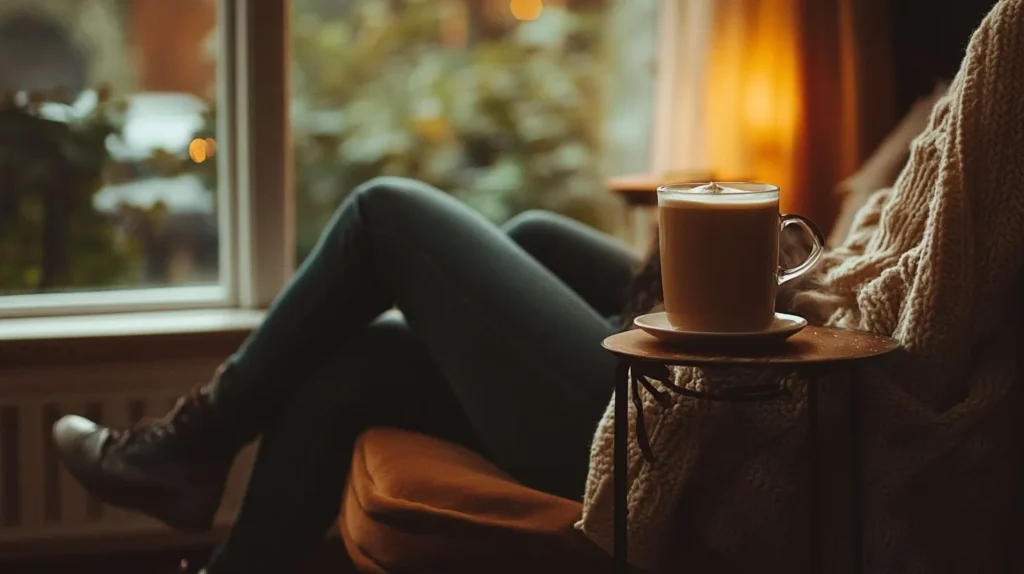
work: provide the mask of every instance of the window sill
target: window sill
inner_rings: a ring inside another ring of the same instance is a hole
[[[64,364],[90,364],[112,362],[133,362],[182,357],[224,356],[234,350],[263,319],[263,311],[232,309],[206,309],[198,310],[130,313],[101,315],[8,319],[0,320],[0,363],[6,367]]]

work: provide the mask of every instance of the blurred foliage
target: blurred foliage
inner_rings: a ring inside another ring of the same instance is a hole
[[[45,104],[45,94],[6,94],[0,103],[0,259],[0,292],[33,292],[57,290],[74,286],[108,286],[127,279],[133,264],[140,256],[130,245],[115,245],[119,240],[114,223],[93,209],[92,198],[100,188],[109,159],[105,144],[106,138],[117,129],[117,120],[121,107],[100,94],[100,100],[91,112],[81,114],[65,104]]]
[[[325,17],[317,11],[316,0],[293,0],[293,108],[299,256],[305,256],[334,209],[355,186],[379,175],[399,175],[420,179],[454,195],[498,223],[525,209],[540,208],[562,212],[599,228],[610,229],[618,225],[618,212],[606,203],[599,160],[603,112],[602,101],[604,7],[599,2],[589,11],[571,11],[549,5],[540,20],[508,24],[470,38],[463,44],[442,32],[466,18],[466,0],[362,0],[350,3],[347,13]]]
[[[477,12],[484,3],[467,0],[363,0],[335,3],[325,12],[323,0],[293,0],[292,101],[298,255],[304,258],[337,205],[358,185],[380,175],[399,175],[423,180],[458,197],[498,224],[525,209],[540,208],[558,211],[601,229],[614,231],[622,215],[610,194],[604,194],[600,165],[603,110],[602,79],[606,74],[604,31],[606,2],[595,2],[586,9],[548,5],[540,19],[532,22],[484,22]],[[216,193],[216,160],[194,164],[180,151],[155,150],[148,158],[119,162],[110,157],[105,141],[122,130],[126,104],[101,94],[93,106],[85,110],[62,104],[44,104],[47,94],[27,94],[25,103],[0,95],[0,293],[33,292],[143,284],[147,279],[148,238],[159,232],[169,213],[160,201],[148,208],[121,203],[113,214],[98,213],[92,202],[103,185],[197,173],[210,193]],[[196,137],[215,137],[215,111],[212,107]]]
[[[172,177],[186,173],[198,174],[210,190],[215,189],[216,161],[197,165],[181,154],[158,149],[142,160],[116,161],[108,151],[107,139],[122,132],[127,104],[125,100],[111,99],[103,89],[85,94],[74,104],[54,103],[68,98],[54,94],[30,93],[0,95],[0,201],[0,293],[7,294],[137,286],[145,283],[145,246],[141,240],[160,230],[168,213],[167,206],[159,201],[148,207],[121,202],[113,214],[102,213],[94,207],[94,198],[104,185],[114,185],[152,177]],[[198,137],[212,136],[212,112]]]

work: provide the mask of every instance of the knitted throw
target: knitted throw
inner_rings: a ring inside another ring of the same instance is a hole
[[[845,245],[829,252],[808,282],[787,298],[790,308],[814,322],[895,337],[905,350],[859,371],[856,380],[862,399],[865,572],[874,573],[1001,572],[1010,554],[1024,572],[1024,540],[1010,528],[1021,509],[1015,498],[1019,483],[1017,419],[1024,417],[1017,405],[1020,279],[1024,254],[1024,0],[1001,0],[972,37],[965,60],[946,97],[936,103],[927,129],[912,144],[911,158],[892,189],[879,191],[859,214]],[[656,463],[645,462],[632,439],[629,448],[629,545],[631,562],[656,572],[804,572],[808,570],[806,384],[794,378],[792,396],[762,404],[724,404],[673,395],[670,407],[659,406],[643,389],[644,413]],[[582,518],[577,527],[607,551],[612,547],[613,409],[610,403],[593,442]],[[698,369],[677,369],[679,385],[718,384]]]

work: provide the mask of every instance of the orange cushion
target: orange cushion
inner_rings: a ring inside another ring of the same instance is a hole
[[[611,572],[613,565],[610,558],[572,527],[581,514],[581,504],[524,487],[475,452],[436,438],[392,428],[372,428],[358,439],[340,518],[340,529],[344,542],[360,573],[388,574],[425,572],[511,574],[563,574],[567,572]]]

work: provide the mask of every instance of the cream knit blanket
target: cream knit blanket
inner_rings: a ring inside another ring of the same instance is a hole
[[[1024,253],[1024,0],[1001,0],[975,32],[958,76],[932,113],[928,129],[913,142],[911,158],[892,190],[880,190],[860,213],[845,245],[829,253],[816,273],[817,288],[796,294],[794,308],[814,322],[894,336],[905,348],[890,360],[862,370],[857,380],[863,401],[865,571],[873,573],[999,573],[1009,551],[1024,553],[1024,544],[1007,544],[1020,476],[1016,420],[1024,415],[1014,403],[1020,380],[1017,363],[1020,283]],[[807,442],[805,384],[794,380],[794,396],[759,405],[704,402],[673,395],[672,407],[662,408],[645,394],[645,418],[657,463],[647,464],[631,440],[629,459],[630,557],[632,563],[657,572],[807,572]],[[580,528],[602,548],[611,549],[613,410],[610,403],[595,436]],[[680,368],[680,384],[707,384],[704,372]]]

